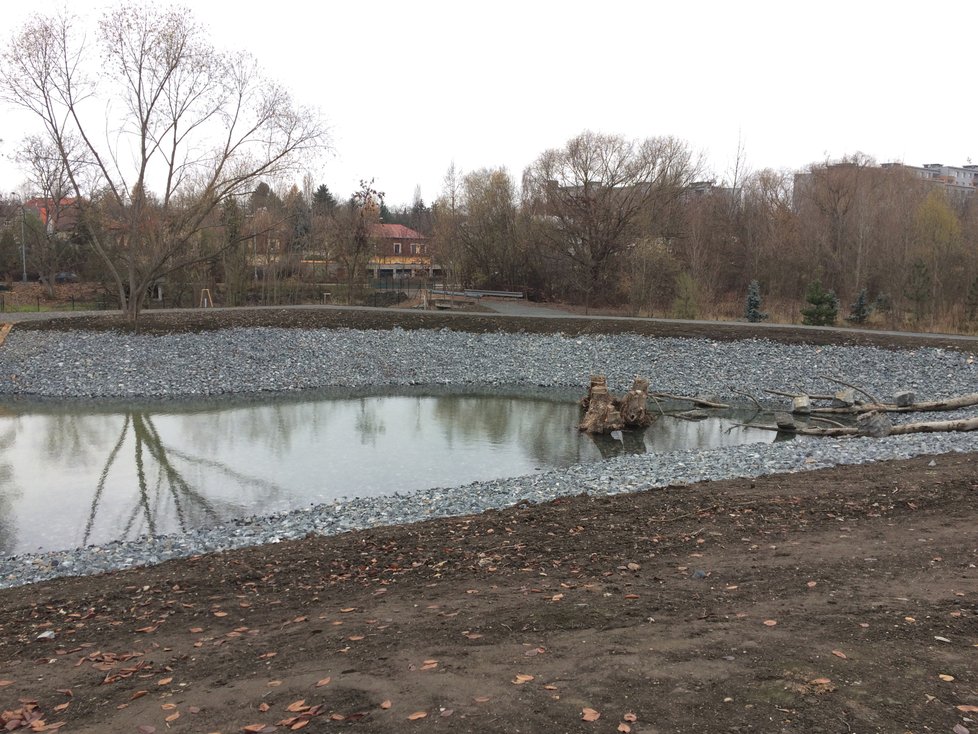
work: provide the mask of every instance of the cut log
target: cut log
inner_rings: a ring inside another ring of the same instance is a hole
[[[653,419],[647,408],[649,380],[637,376],[631,389],[620,401],[619,412],[625,428],[636,429],[645,428],[651,424]]]
[[[582,431],[592,434],[609,434],[614,431],[624,429],[624,423],[620,414],[614,404],[606,386],[598,384],[592,386],[590,390],[588,409],[578,427]]]
[[[805,395],[797,396],[792,399],[792,413],[799,414],[807,414],[812,412],[811,399]]]

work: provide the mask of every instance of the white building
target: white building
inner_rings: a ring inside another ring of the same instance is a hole
[[[938,163],[926,164],[922,166],[910,166],[900,163],[885,163],[882,167],[902,167],[913,172],[917,176],[932,182],[942,184],[951,192],[967,195],[974,194],[978,189],[978,165],[970,164],[958,167],[954,166],[948,166]]]

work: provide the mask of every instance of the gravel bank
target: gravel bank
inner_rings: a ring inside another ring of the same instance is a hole
[[[620,335],[577,336],[417,331],[296,330],[260,328],[154,336],[98,332],[12,332],[0,354],[0,395],[15,398],[170,398],[334,387],[353,388],[428,385],[492,387],[579,388],[593,371],[605,372],[613,389],[626,389],[635,373],[649,376],[656,390],[685,395],[708,395],[743,403],[734,390],[762,396],[764,387],[829,392],[834,388],[820,375],[837,375],[884,399],[899,390],[913,389],[920,399],[934,399],[976,391],[978,366],[970,355],[936,348],[899,352],[867,347],[785,345],[756,339],[733,342]],[[508,479],[378,498],[353,499],[190,533],[56,553],[0,559],[0,587],[13,586],[56,576],[94,573],[202,553],[301,537],[310,532],[325,533],[474,512],[524,501],[539,502],[584,492],[606,494],[730,477],[744,477],[955,451],[978,451],[978,434],[934,434],[871,440],[813,440],[623,457],[602,463]]]

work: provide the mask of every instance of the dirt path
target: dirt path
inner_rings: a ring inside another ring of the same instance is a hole
[[[286,732],[309,720],[308,730],[502,732],[975,732],[978,725],[978,457],[967,455],[672,488],[610,498],[579,497],[472,516],[250,549],[97,578],[64,580],[0,592],[0,706],[8,711],[36,706],[46,722],[74,732]]]

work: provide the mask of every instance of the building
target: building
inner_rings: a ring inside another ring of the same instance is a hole
[[[372,224],[370,228],[370,236],[377,242],[376,253],[367,264],[367,270],[371,276],[378,279],[391,278],[425,277],[439,274],[440,270],[432,261],[427,237],[410,228],[400,224]]]
[[[23,208],[34,215],[45,227],[49,234],[60,233],[72,233],[77,228],[80,218],[80,211],[75,198],[62,198],[59,202],[49,198],[35,197],[24,201]]]
[[[900,163],[883,163],[882,168],[890,168],[899,167],[912,172],[918,177],[933,183],[943,185],[947,192],[968,196],[978,191],[978,165],[970,164],[962,166],[947,166],[940,163],[925,164],[921,166],[910,166]]]

